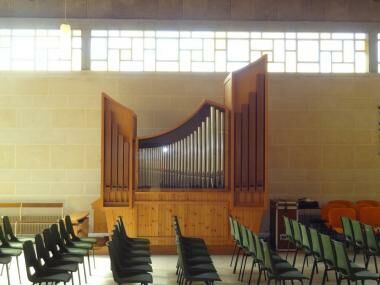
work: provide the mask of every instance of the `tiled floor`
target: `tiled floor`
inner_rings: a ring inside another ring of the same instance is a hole
[[[176,256],[153,256],[152,258],[154,271],[153,276],[154,284],[167,285],[176,284],[175,268],[176,262]],[[108,256],[96,256],[96,269],[92,271],[92,276],[88,278],[88,285],[109,285],[114,284],[110,270],[109,261]],[[236,275],[232,274],[232,270],[229,266],[230,260],[230,256],[213,256],[214,263],[223,281],[217,284],[248,284],[248,272],[247,272],[244,283],[237,281]],[[19,284],[17,276],[16,262],[12,262],[11,271],[11,284],[15,285]],[[30,284],[27,280],[23,257],[21,255],[20,262],[20,269],[21,267],[23,285]],[[321,272],[314,277],[313,284],[321,284]],[[0,278],[0,285],[7,285],[5,270],[3,274]],[[256,284],[257,276],[257,268],[254,271],[254,281],[250,284]],[[309,277],[311,270],[311,265],[305,271],[305,275]],[[336,284],[335,280],[331,274],[330,281],[326,284]],[[304,257],[300,256],[297,263],[297,267],[300,268],[300,261]],[[370,269],[374,270],[373,262],[371,262]],[[358,263],[362,263],[362,258],[360,255]],[[374,282],[366,282],[366,284],[377,284]],[[79,284],[75,275],[75,284]],[[263,279],[261,284],[267,284]],[[82,276],[82,284],[84,285],[83,278]],[[250,266],[247,265],[247,271]],[[309,284],[306,281],[305,284]],[[345,281],[344,284],[348,284]]]

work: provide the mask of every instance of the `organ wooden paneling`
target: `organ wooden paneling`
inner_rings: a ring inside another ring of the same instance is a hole
[[[149,238],[154,246],[174,246],[175,242],[172,227],[172,215],[178,216],[184,235],[201,236],[211,246],[229,246],[231,241],[227,215],[237,216],[247,227],[259,232],[263,215],[267,205],[268,190],[267,185],[267,142],[266,57],[228,76],[225,82],[225,107],[209,101],[202,104],[194,114],[181,123],[178,127],[155,136],[140,138],[136,138],[136,117],[132,111],[114,101],[109,96],[103,95],[102,179],[103,203],[95,203],[94,206],[101,204],[107,220],[108,230],[111,231],[117,216],[123,216],[129,235]],[[222,156],[218,156],[219,150],[223,150]],[[223,180],[217,184],[218,179]]]

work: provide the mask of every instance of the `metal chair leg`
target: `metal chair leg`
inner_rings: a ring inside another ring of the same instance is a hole
[[[234,257],[236,250],[237,246],[236,241],[234,247],[234,248],[231,260],[230,264],[230,268],[232,266]]]
[[[297,247],[294,255],[293,262],[292,266],[294,267],[295,265],[298,252],[298,248]]]
[[[8,285],[10,285],[10,280],[9,271],[8,264],[6,264],[5,267],[6,267],[6,271],[7,275]]]
[[[238,251],[236,257],[235,263],[233,271],[233,273],[236,273],[237,263],[238,265],[239,255],[241,250],[239,246]]]
[[[16,256],[16,260],[18,273],[19,279],[20,285],[21,283],[21,278],[19,264],[18,256]]]

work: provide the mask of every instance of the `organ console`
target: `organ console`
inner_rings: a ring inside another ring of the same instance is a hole
[[[100,200],[94,204],[95,210],[104,212],[107,220],[108,230],[111,231],[115,218],[120,215],[124,216],[129,233],[150,238],[153,245],[175,245],[171,225],[171,215],[177,215],[184,224],[184,234],[202,236],[211,245],[229,245],[228,215],[233,215],[253,230],[258,231],[261,224],[261,220],[268,203],[267,146],[267,99],[266,56],[238,71],[232,73],[225,79],[225,103],[221,105],[207,100],[187,119],[176,127],[157,135],[145,137],[136,137],[137,119],[133,111],[115,101],[103,93],[102,136],[102,179]]]

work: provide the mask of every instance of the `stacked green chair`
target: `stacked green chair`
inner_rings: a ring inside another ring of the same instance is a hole
[[[357,254],[357,253],[362,252],[363,254],[364,262],[367,263],[366,258],[366,243],[363,232],[361,223],[359,221],[355,220],[351,220],[352,227],[353,231],[354,241],[354,254],[353,261],[355,262]]]
[[[296,251],[295,251],[292,265],[295,266],[297,255],[300,249],[301,250],[303,247],[302,242],[302,238],[299,223],[295,220],[290,220],[291,225],[292,229],[293,235],[294,244],[296,248]]]
[[[178,257],[179,275],[177,280],[179,284],[197,282],[203,282],[207,284],[213,284],[217,281],[221,281],[219,276],[214,266],[206,245],[202,239],[182,236],[178,220],[175,216],[173,219],[173,226],[176,240]]]
[[[300,272],[297,269],[293,268],[293,270],[288,270],[284,271],[277,268],[274,261],[273,256],[269,248],[269,245],[265,242],[263,242],[263,246],[265,265],[268,275],[268,285],[270,285],[272,280],[276,280],[275,281],[277,285],[277,282],[282,282],[284,285],[286,281],[291,281],[292,283],[295,281],[299,281],[303,285],[303,281],[309,279],[306,277]]]
[[[250,255],[249,248],[248,234],[247,229],[244,225],[240,224],[239,225],[239,230],[241,234],[242,239],[241,244],[242,248],[243,256],[240,267],[238,278],[238,280],[243,280],[244,274],[245,269],[247,260]]]
[[[28,240],[33,240],[30,238],[24,238],[16,237],[14,233],[8,216],[3,216],[4,235],[6,240],[7,240],[11,247],[20,249],[24,248],[22,246],[23,242],[27,241]]]
[[[234,258],[236,253],[237,247],[237,240],[235,238],[236,234],[235,233],[234,223],[234,219],[230,214],[228,218],[229,219],[229,223],[230,229],[231,237],[234,242],[234,248],[230,263],[230,267],[232,266]]]
[[[0,264],[3,266],[5,266],[6,270],[8,285],[10,285],[10,283],[9,268],[11,261],[11,256],[0,253]]]
[[[240,230],[239,224],[236,218],[233,221],[233,225],[234,229],[235,237],[237,248],[238,249],[236,255],[235,264],[233,269],[233,273],[236,273],[236,269],[238,264],[240,254],[243,250],[242,240],[242,236]]]
[[[355,270],[352,265],[348,257],[345,246],[342,242],[336,241],[334,239],[333,243],[336,255],[336,263],[338,274],[338,285],[340,285],[342,280],[347,280],[349,284],[350,281],[356,282],[360,281],[363,285],[365,281],[369,280],[376,281],[380,285],[380,278],[379,274],[368,271],[364,269],[360,270]]]
[[[80,274],[78,264],[74,262],[71,263],[56,259],[50,256],[48,251],[44,244],[42,236],[38,233],[35,237],[35,243],[37,255],[37,259],[39,262],[43,261],[42,269],[57,273],[70,273],[72,279],[73,285],[74,283],[73,276],[73,272],[77,272],[78,276],[79,284],[81,284]]]
[[[23,245],[24,254],[28,280],[34,284],[39,283],[37,284],[46,283],[59,284],[61,281],[65,284],[71,280],[71,274],[67,273],[58,273],[55,271],[51,271],[48,269],[42,267],[37,259],[33,244],[31,241],[26,241]]]
[[[344,237],[347,244],[347,245],[352,246],[352,247],[356,253],[356,251],[354,235],[350,218],[346,217],[341,217],[341,222],[342,224]]]
[[[65,245],[69,253],[77,254],[82,255],[82,254],[86,254],[88,262],[89,273],[91,276],[90,255],[90,251],[93,247],[92,244],[84,242],[71,240],[69,233],[68,233],[63,220],[61,218],[59,221],[59,230],[61,238]]]
[[[71,217],[67,215],[66,217],[65,215],[65,223],[67,231],[72,242],[81,242],[90,244],[91,246],[93,258],[94,267],[95,269],[95,245],[97,241],[96,238],[86,237],[78,237],[75,233],[73,225],[71,219]]]
[[[1,241],[0,248],[0,254],[7,256],[14,257],[16,258],[17,267],[18,271],[18,275],[20,283],[21,283],[21,278],[19,266],[19,257],[22,253],[22,249],[14,248],[12,247],[6,239],[3,232],[1,225],[0,228],[0,243]]]
[[[295,243],[293,231],[290,221],[288,217],[284,216],[284,220],[285,232],[286,237],[288,242],[286,256],[286,260],[288,259],[288,255],[290,250],[290,245],[295,245]]]
[[[259,270],[259,274],[257,282],[257,285],[259,285],[261,280],[261,277],[263,273],[265,274],[268,270],[267,266],[266,266],[264,254],[264,250],[262,242],[256,234],[253,234],[254,239],[255,243],[256,253],[256,258],[258,265]],[[270,252],[273,263],[273,265],[276,269],[277,272],[283,272],[292,271],[296,270],[293,266],[276,254],[277,253]]]
[[[363,224],[366,238],[367,249],[366,250],[367,259],[366,257],[366,268],[368,268],[368,265],[371,257],[373,257],[376,271],[377,274],[378,272],[378,268],[377,261],[376,257],[380,257],[380,246],[378,241],[377,241],[375,233],[373,227],[369,225]]]
[[[252,256],[252,264],[250,272],[249,282],[248,283],[250,284],[252,278],[254,266],[259,264],[259,262],[257,258],[257,252],[255,244],[255,239],[254,234],[252,231],[248,230],[247,232],[248,238],[248,245],[249,243],[248,250],[248,254],[251,258]],[[243,276],[244,278],[244,273]]]
[[[312,248],[311,244],[309,231],[307,227],[304,225],[300,223],[299,224],[299,225],[301,233],[302,247],[304,251],[304,258],[301,272],[303,273],[304,271],[305,264],[308,260],[308,257],[313,256]]]
[[[310,277],[310,282],[309,284],[311,285],[313,280],[314,274],[315,272],[318,273],[318,263],[324,263],[323,257],[322,246],[320,238],[319,233],[316,229],[312,228],[309,229],[310,234],[311,246],[311,250],[313,258],[313,262],[312,271]]]
[[[74,255],[69,253],[62,243],[59,237],[57,237],[57,232],[53,233],[51,228],[43,230],[43,236],[46,248],[50,251],[52,255],[55,260],[59,260],[66,263],[73,263],[82,264],[83,266],[83,270],[85,281],[86,284],[87,282],[87,278],[84,261],[84,257],[82,256]]]

